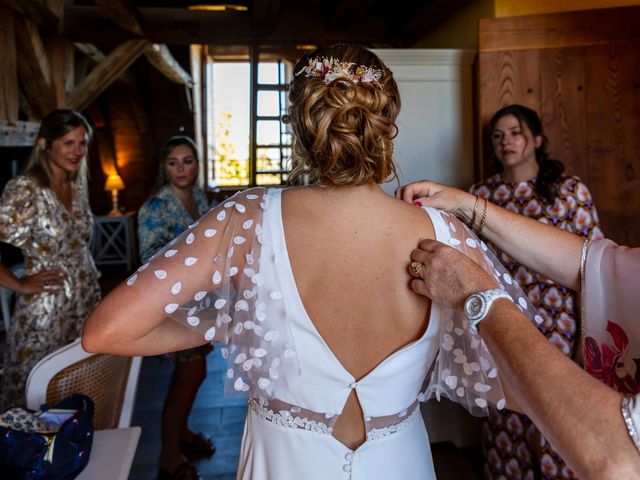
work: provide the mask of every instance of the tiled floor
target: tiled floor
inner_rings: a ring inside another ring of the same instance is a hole
[[[190,427],[195,431],[201,431],[214,438],[217,451],[211,459],[201,461],[196,464],[203,477],[208,480],[221,480],[234,479],[246,408],[246,396],[225,396],[223,390],[223,375],[226,370],[225,363],[216,348],[208,357],[208,375],[199,392],[190,417]],[[156,357],[144,358],[140,380],[137,401],[132,424],[142,426],[142,433],[130,478],[134,480],[154,480],[156,472],[156,463],[160,448],[160,416],[165,393],[173,367],[171,363]]]

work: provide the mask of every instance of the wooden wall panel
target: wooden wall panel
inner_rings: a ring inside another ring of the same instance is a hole
[[[587,136],[588,167],[590,172],[590,186],[599,208],[601,221],[606,235],[623,244],[640,246],[640,142],[637,135],[640,130],[640,101],[638,64],[640,60],[640,52],[636,43],[591,47],[587,53],[587,78],[588,90],[587,113],[588,117]]]
[[[543,123],[543,129],[549,142],[548,149],[551,157],[561,161],[567,166],[567,173],[577,175],[589,185],[590,181],[590,175],[586,160],[587,156],[586,137],[586,88],[584,48],[577,47],[564,49],[547,49],[540,56],[541,96],[540,108],[537,110]]]
[[[482,53],[479,58],[478,72],[480,96],[479,115],[479,129],[480,149],[483,161],[480,170],[483,176],[493,173],[490,162],[491,156],[490,145],[487,141],[486,125],[495,112],[499,109],[514,103],[521,104],[537,110],[540,105],[540,56],[538,50],[528,50],[524,51],[507,51]]]
[[[30,108],[38,118],[42,118],[52,110],[55,106],[53,90],[51,84],[51,72],[48,57],[36,23],[27,18],[15,17],[16,42],[21,52],[17,57],[17,64],[20,83],[28,99]]]
[[[640,40],[640,6],[631,7],[591,10],[490,19],[480,19],[479,24],[479,48],[480,52],[522,49],[557,48],[625,42],[633,39]]]
[[[50,61],[51,71],[51,80],[56,108],[63,108],[66,104],[66,94],[71,91],[74,85],[74,69],[75,47],[61,36],[55,36],[48,39],[46,45]]]
[[[18,78],[17,70],[15,37],[13,16],[10,10],[6,8],[0,8],[0,64],[2,67],[0,69],[0,119],[13,121],[18,119],[19,103]]]
[[[136,210],[146,199],[148,194],[147,185],[155,179],[151,177],[148,166],[149,146],[149,134],[143,134],[139,129],[135,114],[130,102],[139,100],[136,95],[130,95],[128,91],[130,87],[122,85],[113,85],[106,93],[108,116],[118,170],[125,183],[125,189],[120,193],[124,205],[131,210]]]
[[[567,14],[557,14],[482,21],[480,27],[480,51],[478,65],[478,122],[481,129],[497,108],[512,102],[530,106],[540,113],[552,156],[564,162],[569,173],[578,174],[592,190],[605,235],[617,242],[632,246],[640,246],[640,123],[640,32],[634,19],[640,18],[640,7],[634,7]],[[479,171],[484,177],[492,172],[487,163],[491,152],[484,152],[483,158],[478,159]],[[571,28],[559,28],[568,22],[572,23]]]

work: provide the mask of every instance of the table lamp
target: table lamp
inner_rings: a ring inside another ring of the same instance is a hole
[[[110,216],[117,216],[121,215],[121,214],[118,208],[118,191],[124,189],[125,187],[124,183],[120,176],[116,173],[108,176],[105,183],[104,191],[111,191],[112,197],[112,210],[107,214]]]

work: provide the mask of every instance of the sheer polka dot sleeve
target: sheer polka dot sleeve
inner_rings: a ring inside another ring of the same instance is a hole
[[[475,327],[470,327],[462,311],[438,306],[444,313],[440,330],[440,347],[431,376],[419,399],[425,401],[434,397],[439,399],[443,397],[460,404],[473,414],[479,416],[488,415],[488,405],[501,409],[505,407],[504,394],[495,362]],[[454,216],[444,212],[437,211],[433,216],[441,225],[440,231],[444,238],[438,237],[439,240],[455,248],[474,260],[494,277],[499,286],[508,293],[513,301],[533,322],[538,323],[542,321],[515,279],[511,277],[495,256],[479,238]]]
[[[247,391],[250,385],[256,385],[264,396],[269,397],[275,385],[286,369],[297,369],[295,350],[288,329],[269,318],[265,313],[268,302],[278,302],[278,291],[271,285],[267,288],[260,272],[263,211],[266,191],[262,188],[254,188],[239,193],[211,210],[155,255],[127,280],[127,286],[145,293],[145,301],[150,302],[170,318],[200,333],[205,341],[223,343],[222,354],[228,360],[227,391]]]

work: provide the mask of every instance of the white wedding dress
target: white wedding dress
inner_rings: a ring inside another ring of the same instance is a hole
[[[297,479],[314,480],[435,479],[427,432],[420,413],[420,401],[443,395],[462,404],[477,415],[486,412],[487,402],[503,407],[502,392],[492,360],[480,338],[454,311],[433,303],[428,327],[422,337],[389,356],[358,381],[344,368],[321,337],[307,313],[299,295],[289,261],[281,215],[281,190],[254,189],[242,193],[209,212],[180,237],[166,247],[127,281],[131,288],[141,288],[145,301],[157,303],[163,313],[201,332],[207,340],[217,340],[230,345],[221,349],[229,361],[228,384],[236,391],[249,391],[249,403],[238,468],[238,479],[277,480]],[[433,209],[428,209],[437,239],[484,260],[486,269],[493,271],[484,246],[456,219]],[[330,434],[352,390],[356,391],[364,416],[367,440],[354,452]],[[512,296],[521,294],[504,278]]]

